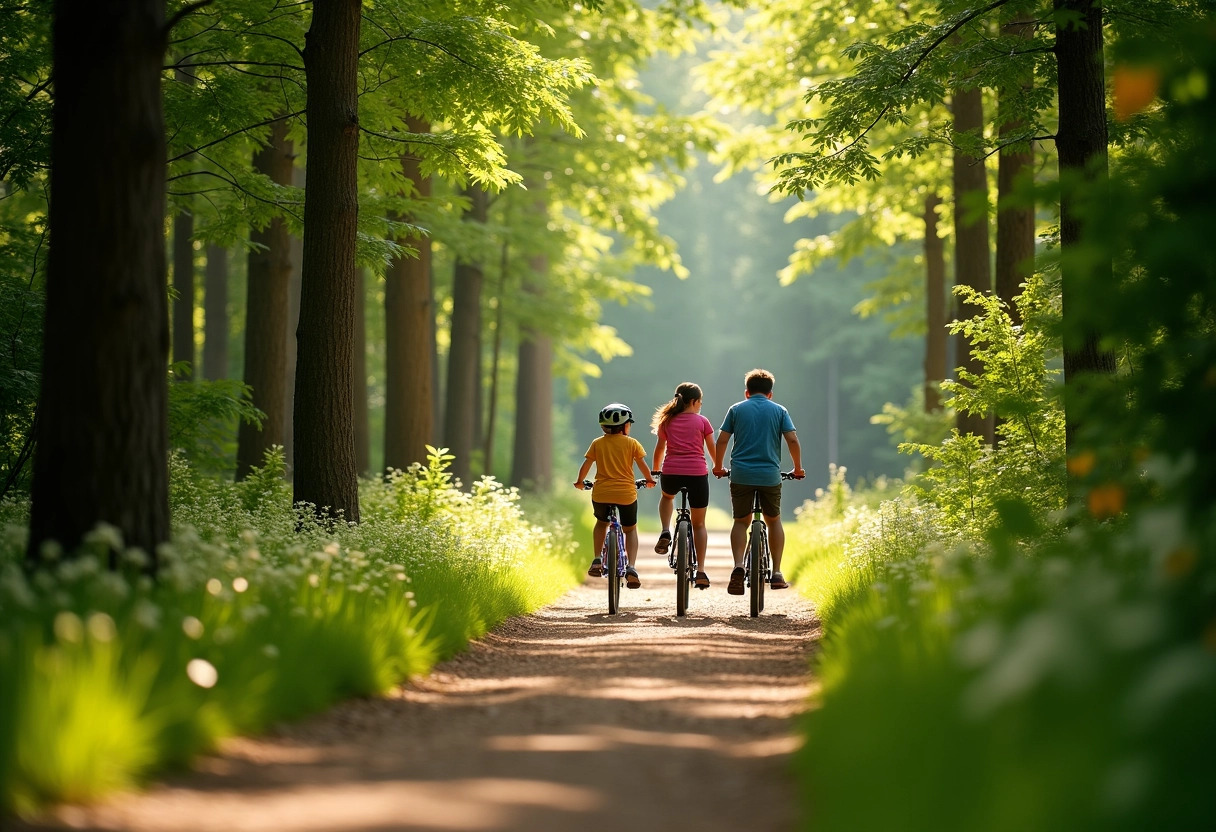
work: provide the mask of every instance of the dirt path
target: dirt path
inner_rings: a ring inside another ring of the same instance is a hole
[[[819,627],[806,603],[792,591],[766,592],[766,609],[759,619],[749,618],[746,598],[725,593],[730,558],[725,533],[711,536],[709,591],[693,591],[688,617],[674,617],[674,577],[643,535],[642,589],[622,591],[621,615],[608,617],[603,580],[591,579],[543,611],[508,622],[460,655],[386,699],[353,701],[267,737],[228,741],[219,755],[200,760],[194,771],[172,778],[142,794],[122,796],[101,807],[59,809],[55,827],[96,830],[342,832],[397,830],[505,830],[603,832],[666,830],[794,830],[798,811],[787,762],[796,745],[795,720],[809,693],[808,661]]]

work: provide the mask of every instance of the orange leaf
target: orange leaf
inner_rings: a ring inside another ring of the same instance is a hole
[[[1088,499],[1088,507],[1091,514],[1098,519],[1105,519],[1117,515],[1123,511],[1126,495],[1124,489],[1116,484],[1105,484],[1096,487],[1089,492]]]
[[[1120,66],[1114,71],[1113,84],[1114,109],[1117,120],[1122,121],[1141,111],[1151,103],[1156,96],[1161,82],[1161,73],[1157,68],[1145,66],[1136,67],[1128,66]]]

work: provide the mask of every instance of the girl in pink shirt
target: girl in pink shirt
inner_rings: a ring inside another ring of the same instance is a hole
[[[677,387],[673,399],[656,410],[651,422],[652,432],[658,436],[654,452],[654,472],[661,472],[660,484],[662,489],[659,509],[662,531],[654,549],[658,554],[666,554],[671,544],[672,536],[670,526],[674,508],[674,498],[681,488],[687,488],[693,533],[693,541],[703,570],[707,541],[705,518],[709,500],[709,480],[705,454],[708,450],[710,460],[714,460],[713,428],[709,420],[700,415],[702,403],[702,389],[694,383],[684,382]],[[705,572],[697,571],[696,586],[702,589],[709,588],[710,582]]]

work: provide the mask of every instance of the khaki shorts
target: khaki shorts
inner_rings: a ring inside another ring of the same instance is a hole
[[[732,482],[730,488],[733,515],[735,519],[750,517],[753,513],[753,495],[758,493],[761,511],[764,516],[771,517],[780,516],[781,494],[781,485],[763,486],[757,486],[737,484]]]

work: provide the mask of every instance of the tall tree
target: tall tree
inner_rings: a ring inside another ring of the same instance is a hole
[[[193,228],[193,217],[188,210],[182,210],[173,219],[173,273],[172,282],[174,293],[172,319],[172,361],[188,363],[191,376],[195,375],[194,311],[195,271]]]
[[[206,261],[204,283],[204,338],[203,367],[205,378],[213,380],[228,377],[228,340],[229,336],[228,317],[228,250],[223,246],[209,244],[206,249]]]
[[[358,283],[355,298],[354,342],[352,372],[353,426],[356,470],[361,474],[370,474],[370,447],[367,360],[367,342],[365,310],[366,274],[365,270],[359,268],[357,276]]]
[[[44,347],[28,553],[37,560],[46,541],[53,539],[72,551],[90,529],[103,522],[118,528],[126,545],[140,548],[155,562],[157,546],[169,537],[166,362],[169,344],[164,237],[166,158],[161,79],[167,33],[162,0],[98,0],[86,7],[61,2],[52,13],[55,92],[52,121],[50,223],[52,242],[48,264]]]
[[[401,241],[415,247],[417,255],[413,257],[404,251],[393,259],[386,273],[385,300],[386,330],[385,384],[386,390],[385,421],[385,468],[406,470],[412,462],[425,462],[427,444],[434,444],[436,387],[433,374],[435,362],[434,307],[432,280],[432,248],[429,234],[421,233]],[[402,171],[412,195],[421,200],[429,199],[432,191],[431,177],[423,175],[419,157],[406,153],[401,156]],[[425,121],[411,117],[406,121],[412,133],[425,134],[431,129]],[[416,218],[407,215],[403,220],[410,222]]]
[[[453,274],[451,329],[444,413],[444,443],[453,454],[452,473],[468,488],[472,482],[472,455],[477,446],[477,415],[480,399],[478,391],[481,383],[481,339],[483,268],[474,255],[467,255],[457,260]],[[464,214],[464,221],[484,226],[487,220],[489,198],[484,188],[474,185],[465,189],[468,206]]]
[[[1012,111],[1011,100],[1014,96],[1023,96],[1029,91],[1033,77],[1032,67],[1024,67],[1000,93],[998,108],[1000,149],[999,154],[995,276],[995,292],[1004,301],[1012,322],[1021,324],[1019,307],[1012,301],[1020,292],[1019,286],[1033,273],[1035,246],[1035,206],[1019,192],[1024,180],[1033,175],[1033,145],[1014,141],[1014,137],[1026,126],[1025,118]],[[1033,36],[1034,24],[1028,12],[1014,7],[1002,23],[1002,33],[1013,38],[1028,40]]]
[[[352,370],[357,282],[355,259],[358,204],[357,160],[358,146],[358,67],[361,8],[360,0],[333,0],[315,5],[304,52],[307,81],[308,162],[307,166],[300,313],[294,411],[295,462],[294,501],[311,503],[321,515],[357,522],[360,518],[353,434]]]
[[[955,270],[955,284],[968,286],[982,292],[991,291],[991,251],[989,242],[988,183],[983,153],[968,150],[981,140],[984,126],[982,90],[977,87],[955,88],[952,94],[953,129],[955,136],[953,163]],[[960,410],[957,415],[957,426],[960,432],[976,434],[990,444],[994,439],[992,415],[966,413]],[[983,366],[972,354],[972,346],[964,334],[958,334],[956,363],[975,376],[983,373]],[[956,300],[955,317],[959,319],[968,317]]]
[[[1059,121],[1055,137],[1062,190],[1060,208],[1060,242],[1064,257],[1061,263],[1062,286],[1065,321],[1083,317],[1086,299],[1074,291],[1079,269],[1090,268],[1097,274],[1110,274],[1113,266],[1109,260],[1082,265],[1068,256],[1082,242],[1082,220],[1077,211],[1079,184],[1104,181],[1107,173],[1108,128],[1106,119],[1103,56],[1103,5],[1095,0],[1054,0],[1057,22],[1055,52],[1057,64]],[[1074,390],[1081,388],[1087,377],[1114,374],[1115,359],[1112,353],[1100,345],[1100,334],[1085,326],[1068,326],[1065,333],[1063,356],[1065,383]],[[1068,442],[1072,444],[1079,426],[1074,407],[1066,410]],[[1093,285],[1102,285],[1104,281],[1098,278]]]
[[[284,444],[288,395],[287,354],[291,239],[285,219],[277,215],[272,217],[264,228],[253,228],[250,232],[251,248],[247,257],[245,352],[244,382],[252,389],[252,403],[266,415],[260,426],[243,422],[238,427],[237,480],[244,479],[252,469],[263,465],[265,453],[271,446]],[[287,122],[279,119],[271,125],[267,144],[253,155],[253,168],[277,184],[286,185],[292,183],[294,143],[289,140]]]
[[[553,404],[552,341],[540,325],[525,323],[519,337],[515,407],[516,417],[511,484],[529,490],[543,492],[552,484],[552,420]],[[539,254],[530,261],[530,280],[524,285],[523,296],[536,295],[544,284],[548,269],[548,259]]]
[[[926,279],[925,289],[926,309],[926,348],[924,370],[924,404],[926,412],[933,412],[941,409],[940,384],[947,376],[947,335],[944,243],[937,231],[938,218],[937,209],[942,203],[936,192],[932,192],[924,199],[924,232],[923,251]]]
[[[194,318],[195,284],[194,222],[190,207],[182,207],[175,216],[173,223],[173,286],[175,294],[172,317],[172,361],[189,363],[190,377],[196,377]],[[186,64],[174,70],[175,82],[190,85],[194,82]]]

